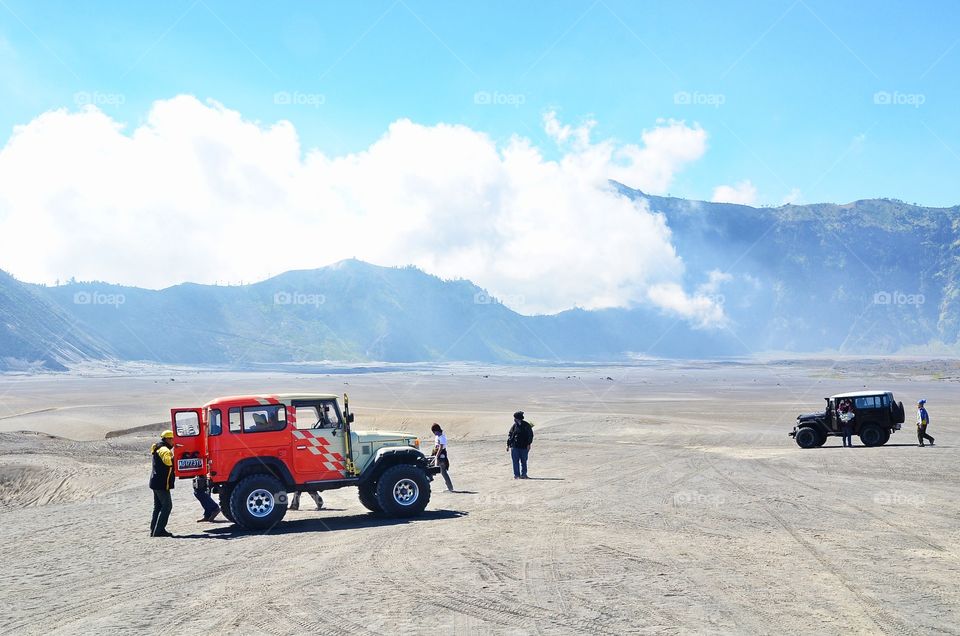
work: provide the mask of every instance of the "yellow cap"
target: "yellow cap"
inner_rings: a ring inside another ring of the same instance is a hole
[[[161,439],[171,439],[173,438],[173,434],[172,430],[165,430],[160,434]]]

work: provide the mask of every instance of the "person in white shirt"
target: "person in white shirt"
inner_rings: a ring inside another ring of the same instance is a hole
[[[447,490],[452,492],[454,490],[452,482],[448,472],[449,466],[449,462],[447,450],[447,438],[439,424],[435,423],[430,427],[435,437],[435,444],[431,455],[435,457],[436,464],[440,467],[440,471],[447,486]]]

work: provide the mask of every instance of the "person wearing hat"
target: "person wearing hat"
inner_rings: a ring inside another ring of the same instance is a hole
[[[924,446],[924,439],[929,440],[930,446],[934,446],[934,438],[927,434],[926,430],[929,423],[929,416],[925,407],[926,399],[922,399],[918,401],[917,428],[918,439],[920,448]]]
[[[527,470],[527,463],[529,452],[534,436],[532,425],[524,419],[524,414],[521,410],[514,413],[514,422],[509,432],[507,443],[507,448],[511,453],[513,467],[514,479],[528,479]]]
[[[175,485],[175,478],[173,464],[173,433],[170,429],[161,433],[160,440],[151,446],[152,468],[149,485],[154,495],[154,507],[151,521],[150,532],[150,537],[170,537],[175,536],[166,530],[166,526],[172,507],[172,500],[171,491]]]

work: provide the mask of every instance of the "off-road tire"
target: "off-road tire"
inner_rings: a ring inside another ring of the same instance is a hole
[[[230,506],[230,496],[232,492],[232,488],[222,488],[219,494],[219,505],[221,512],[226,519],[234,523],[234,518]]]
[[[861,442],[864,446],[871,447],[877,446],[883,444],[883,433],[882,429],[874,424],[868,424],[861,428],[859,435]]]
[[[273,476],[264,474],[256,474],[244,478],[234,487],[230,497],[230,507],[234,523],[248,530],[265,530],[271,528],[281,521],[285,515],[287,508],[287,498],[285,489],[282,483]]]
[[[821,435],[817,430],[809,426],[803,426],[798,429],[795,438],[796,443],[802,448],[807,449],[817,447],[823,445],[820,441]]]
[[[362,505],[370,511],[377,514],[383,513],[383,510],[377,501],[376,490],[376,483],[369,484],[358,487],[358,496]]]
[[[411,517],[416,516],[423,512],[430,499],[430,480],[426,472],[417,466],[410,464],[399,464],[386,469],[378,479],[376,486],[376,500],[385,515],[392,517]]]
[[[818,439],[815,447],[822,447],[825,443],[827,441],[828,437],[827,433],[823,431],[818,431]]]
[[[882,437],[879,445],[884,445],[888,442],[889,442],[891,435],[891,431],[888,429],[883,429],[882,433]]]

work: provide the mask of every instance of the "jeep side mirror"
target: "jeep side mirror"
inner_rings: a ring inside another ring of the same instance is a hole
[[[347,416],[347,422],[349,423],[353,423],[354,419],[354,414],[352,413],[348,413]]]

